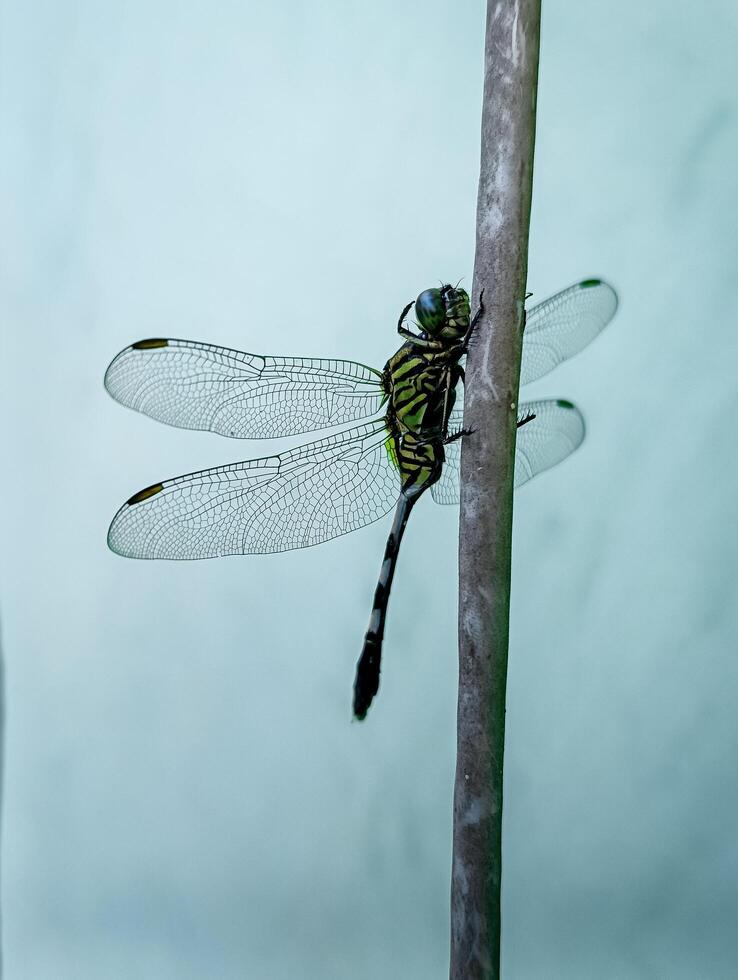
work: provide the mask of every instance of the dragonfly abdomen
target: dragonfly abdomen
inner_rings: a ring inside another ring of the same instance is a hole
[[[395,452],[402,479],[402,491],[407,497],[415,498],[435,483],[441,476],[445,456],[442,441],[438,439],[424,439],[412,433],[406,433],[397,438]]]
[[[363,720],[378,690],[381,665],[381,655],[387,607],[401,541],[415,499],[402,493],[398,501],[393,525],[388,538],[379,578],[375,592],[373,606],[361,656],[358,662],[354,687],[354,715],[359,720]]]

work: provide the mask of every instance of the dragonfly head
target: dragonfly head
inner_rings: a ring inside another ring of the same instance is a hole
[[[419,325],[429,337],[450,340],[462,339],[469,327],[470,307],[469,296],[464,289],[445,285],[439,288],[426,289],[419,295],[415,303],[415,312]]]

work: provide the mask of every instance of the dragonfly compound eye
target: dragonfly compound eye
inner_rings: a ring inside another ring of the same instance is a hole
[[[446,305],[441,288],[431,288],[423,291],[418,297],[415,304],[415,311],[418,322],[423,330],[431,336],[438,334],[446,324]]]

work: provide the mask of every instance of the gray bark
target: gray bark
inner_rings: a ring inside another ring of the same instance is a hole
[[[540,25],[540,0],[488,0],[482,137],[473,297],[477,302],[483,288],[485,312],[476,330],[466,369],[464,424],[475,432],[464,439],[461,468],[458,742],[455,790],[451,916],[451,980],[496,980],[500,977],[501,893],[501,856],[504,731],[509,617],[514,455],[530,217]]]

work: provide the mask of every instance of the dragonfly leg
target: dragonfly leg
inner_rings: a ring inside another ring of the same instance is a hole
[[[472,428],[464,428],[450,436],[446,436],[443,441],[445,446],[452,443],[465,436],[473,434],[476,430]],[[532,421],[536,418],[535,413],[529,413],[517,420],[517,428],[520,428]]]
[[[446,372],[444,381],[445,387],[442,420],[441,433],[444,443],[448,436],[448,428],[451,415],[456,399],[456,385],[459,379],[459,373],[461,370],[457,364],[449,366]]]
[[[397,325],[399,334],[403,335],[404,326],[404,322],[412,306],[414,301],[410,301],[404,308],[399,318]]]
[[[484,312],[484,287],[480,292],[478,308],[468,327],[462,343],[462,350],[466,353],[468,350],[468,346],[473,333],[481,318]]]
[[[445,349],[445,345],[443,341],[433,340],[419,336],[403,326],[398,326],[398,333],[416,346],[432,350],[434,349],[440,351]]]
[[[464,428],[453,434],[446,436],[443,441],[444,445],[448,445],[462,438],[462,437],[472,435],[476,430],[472,428]]]
[[[398,334],[418,346],[431,348],[436,347],[440,349],[444,346],[437,341],[434,341],[421,337],[414,333],[403,324],[412,306],[414,301],[410,301],[404,308],[398,320],[397,329]]]
[[[531,292],[526,292],[524,299],[524,306],[522,316],[521,328],[520,329],[521,335],[524,334],[527,323],[527,311],[525,307],[525,304],[530,297],[534,294]]]
[[[472,329],[476,326],[484,312],[484,294],[485,290],[483,287],[480,292],[478,308],[472,320],[470,325],[470,329]]]

